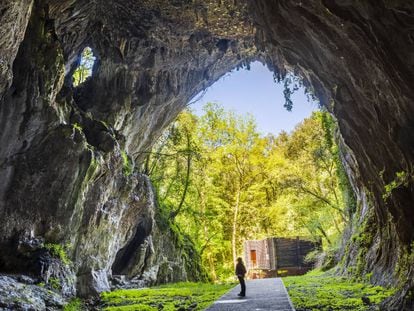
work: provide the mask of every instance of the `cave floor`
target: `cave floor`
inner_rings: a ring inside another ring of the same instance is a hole
[[[247,280],[246,285],[247,289],[245,298],[240,298],[236,295],[240,292],[240,286],[238,285],[226,294],[224,295],[206,310],[209,311],[242,311],[246,310],[253,311],[251,310],[264,311],[293,311],[295,310],[291,302],[288,294],[281,278],[271,278],[267,279]]]

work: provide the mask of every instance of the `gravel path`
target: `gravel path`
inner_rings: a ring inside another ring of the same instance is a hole
[[[291,302],[288,294],[281,278],[270,278],[268,279],[262,279],[250,280],[246,282],[247,292],[246,297],[241,298],[236,295],[240,292],[240,287],[239,285],[232,289],[231,291],[224,295],[205,311],[293,311],[295,310]]]

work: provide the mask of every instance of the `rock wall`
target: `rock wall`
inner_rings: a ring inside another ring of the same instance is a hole
[[[5,0],[0,6],[0,176],[0,269],[4,272],[28,272],[17,247],[21,241],[36,239],[67,246],[77,280],[78,294],[87,295],[108,289],[111,271],[151,282],[189,278],[189,269],[184,270],[183,247],[169,243],[174,232],[157,229],[153,219],[156,208],[147,178],[136,173],[130,174],[126,167],[139,167],[148,149],[165,127],[193,97],[227,72],[256,60],[264,61],[280,77],[290,70],[301,76],[308,87],[338,120],[344,161],[358,199],[358,206],[343,259],[343,274],[373,273],[371,280],[375,283],[400,285],[401,290],[389,304],[390,308],[410,308],[412,301],[414,218],[412,206],[414,199],[413,163],[414,153],[414,91],[413,4],[407,1],[229,1],[178,1],[156,0],[130,1],[39,0],[27,1]],[[77,87],[73,86],[72,75],[79,63],[80,54],[87,45],[97,58],[92,77]]]
[[[149,182],[145,176],[129,173],[126,167],[138,167],[147,150],[164,128],[185,106],[189,99],[212,83],[229,70],[247,61],[255,51],[252,33],[242,34],[245,39],[242,45],[235,39],[223,39],[212,34],[204,28],[205,23],[191,5],[152,2],[132,3],[127,1],[100,3],[85,1],[38,1],[28,4],[26,25],[6,23],[23,10],[17,1],[8,1],[2,13],[1,23],[11,31],[18,27],[23,38],[17,36],[8,53],[13,69],[2,82],[0,113],[0,139],[3,146],[0,151],[0,220],[0,270],[4,273],[25,273],[40,281],[48,281],[39,271],[28,269],[28,258],[45,252],[44,244],[60,245],[65,248],[76,276],[77,294],[83,296],[95,294],[110,288],[109,279],[112,272],[125,274],[142,285],[182,280],[196,280],[204,277],[199,266],[191,261],[197,258],[189,243],[180,244],[176,233],[167,228],[160,229],[155,225],[154,218],[156,207]],[[78,64],[80,55],[85,46],[90,46],[97,58],[92,77],[80,86],[73,87],[72,75]],[[34,251],[29,253],[20,251],[21,241],[38,241]]]
[[[343,159],[356,195],[358,206],[347,236],[345,254],[342,261],[344,273],[355,275],[371,274],[371,281],[378,284],[396,284],[404,288],[389,303],[387,310],[413,309],[413,272],[414,211],[412,207],[414,200],[414,103],[414,92],[412,85],[414,80],[413,3],[401,1],[274,1],[260,2],[251,2],[258,28],[258,38],[273,67],[296,71],[306,79],[307,83],[327,109],[337,118],[340,132]],[[403,297],[408,297],[403,304]]]

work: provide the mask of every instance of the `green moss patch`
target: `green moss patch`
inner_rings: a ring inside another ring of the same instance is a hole
[[[234,284],[229,284],[221,285],[201,283],[187,283],[178,283],[160,286],[152,288],[123,290],[118,290],[111,292],[102,293],[101,297],[104,305],[104,310],[109,311],[113,311],[117,310],[121,311],[134,310],[155,311],[162,310],[166,311],[183,310],[203,310],[234,286]]]
[[[396,291],[393,289],[388,289],[378,286],[374,286],[370,284],[354,282],[343,277],[335,276],[329,271],[325,273],[315,270],[303,276],[287,277],[283,279],[293,303],[297,311],[317,311],[352,310],[356,311],[371,310],[377,310],[377,306],[386,298],[392,295]]]
[[[74,298],[65,305],[63,311],[80,311],[85,310],[84,306],[82,302],[79,298]]]
[[[125,176],[128,176],[132,174],[133,170],[133,164],[128,155],[125,151],[121,151],[121,154],[123,162],[123,172]]]
[[[49,243],[47,244],[45,244],[44,247],[49,250],[49,251],[52,256],[61,260],[63,264],[68,265],[71,263],[71,262],[66,252],[65,247],[59,244],[55,244]]]

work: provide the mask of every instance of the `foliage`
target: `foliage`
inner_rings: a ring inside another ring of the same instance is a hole
[[[73,74],[73,86],[77,86],[81,84],[86,81],[86,79],[90,77],[92,74],[92,70],[96,59],[93,54],[92,49],[88,47],[86,47],[82,52],[80,60],[79,65],[76,69]]]
[[[203,310],[227,291],[235,284],[228,284],[220,285],[216,284],[192,283],[186,283],[177,283],[151,288],[123,290],[118,290],[101,294],[102,301],[104,305],[104,310],[146,310],[150,311],[165,310],[177,310],[181,308],[187,310],[191,305],[193,310]]]
[[[83,305],[83,303],[81,299],[77,298],[74,298],[70,300],[68,304],[65,305],[63,310],[66,311],[79,311],[84,310]]]
[[[384,190],[383,199],[386,200],[391,196],[392,191],[402,186],[407,186],[409,181],[409,174],[408,174],[404,171],[399,171],[401,172],[396,172],[395,179],[393,180],[389,183],[385,185]]]
[[[388,289],[378,286],[374,286],[369,284],[353,282],[343,277],[335,276],[331,271],[324,273],[319,270],[315,270],[303,276],[287,277],[283,279],[293,303],[297,311],[301,311],[316,310],[320,311],[349,310],[361,311],[366,310],[376,310],[374,307],[382,302],[386,298],[394,294],[395,289]]]
[[[300,86],[300,81],[294,76],[288,76],[290,75],[286,76],[283,82],[284,84],[284,88],[283,92],[285,100],[284,107],[285,107],[287,111],[291,111],[293,107],[293,102],[291,96],[298,90],[301,85]]]
[[[242,250],[243,241],[274,236],[292,237],[297,236],[309,236],[316,240],[322,240],[325,247],[335,251],[344,226],[349,220],[345,198],[347,191],[346,176],[340,162],[339,153],[334,137],[336,124],[326,112],[317,112],[297,126],[291,134],[284,132],[277,136],[270,135],[262,136],[257,132],[255,120],[250,116],[240,116],[217,105],[211,103],[204,106],[204,116],[198,117],[188,111],[183,112],[164,134],[148,155],[143,171],[149,175],[155,187],[160,207],[158,213],[164,226],[177,226],[193,240],[212,279],[225,279],[233,274],[233,263]]]
[[[283,93],[285,101],[284,108],[288,111],[292,111],[293,107],[293,101],[292,97],[299,89],[304,88],[305,90],[305,94],[307,98],[308,102],[318,102],[320,107],[323,108],[318,101],[318,98],[315,96],[313,88],[306,82],[306,80],[300,77],[300,74],[296,73],[297,74],[288,73],[284,70],[281,71],[275,70],[274,75],[274,79],[275,83],[283,83]]]
[[[412,268],[412,264],[414,261],[414,242],[412,242],[411,245],[403,247],[401,250],[400,260],[397,263],[395,267],[395,271],[394,271],[401,281],[402,281],[401,284],[404,284],[409,281],[410,276],[410,272]]]
[[[133,170],[133,164],[132,162],[125,151],[121,151],[121,155],[123,162],[123,172],[125,176],[128,176],[132,174]]]
[[[63,246],[59,244],[48,243],[44,245],[45,248],[49,250],[50,254],[54,257],[60,259],[65,265],[69,265],[71,262],[71,261],[68,256],[64,246]]]

